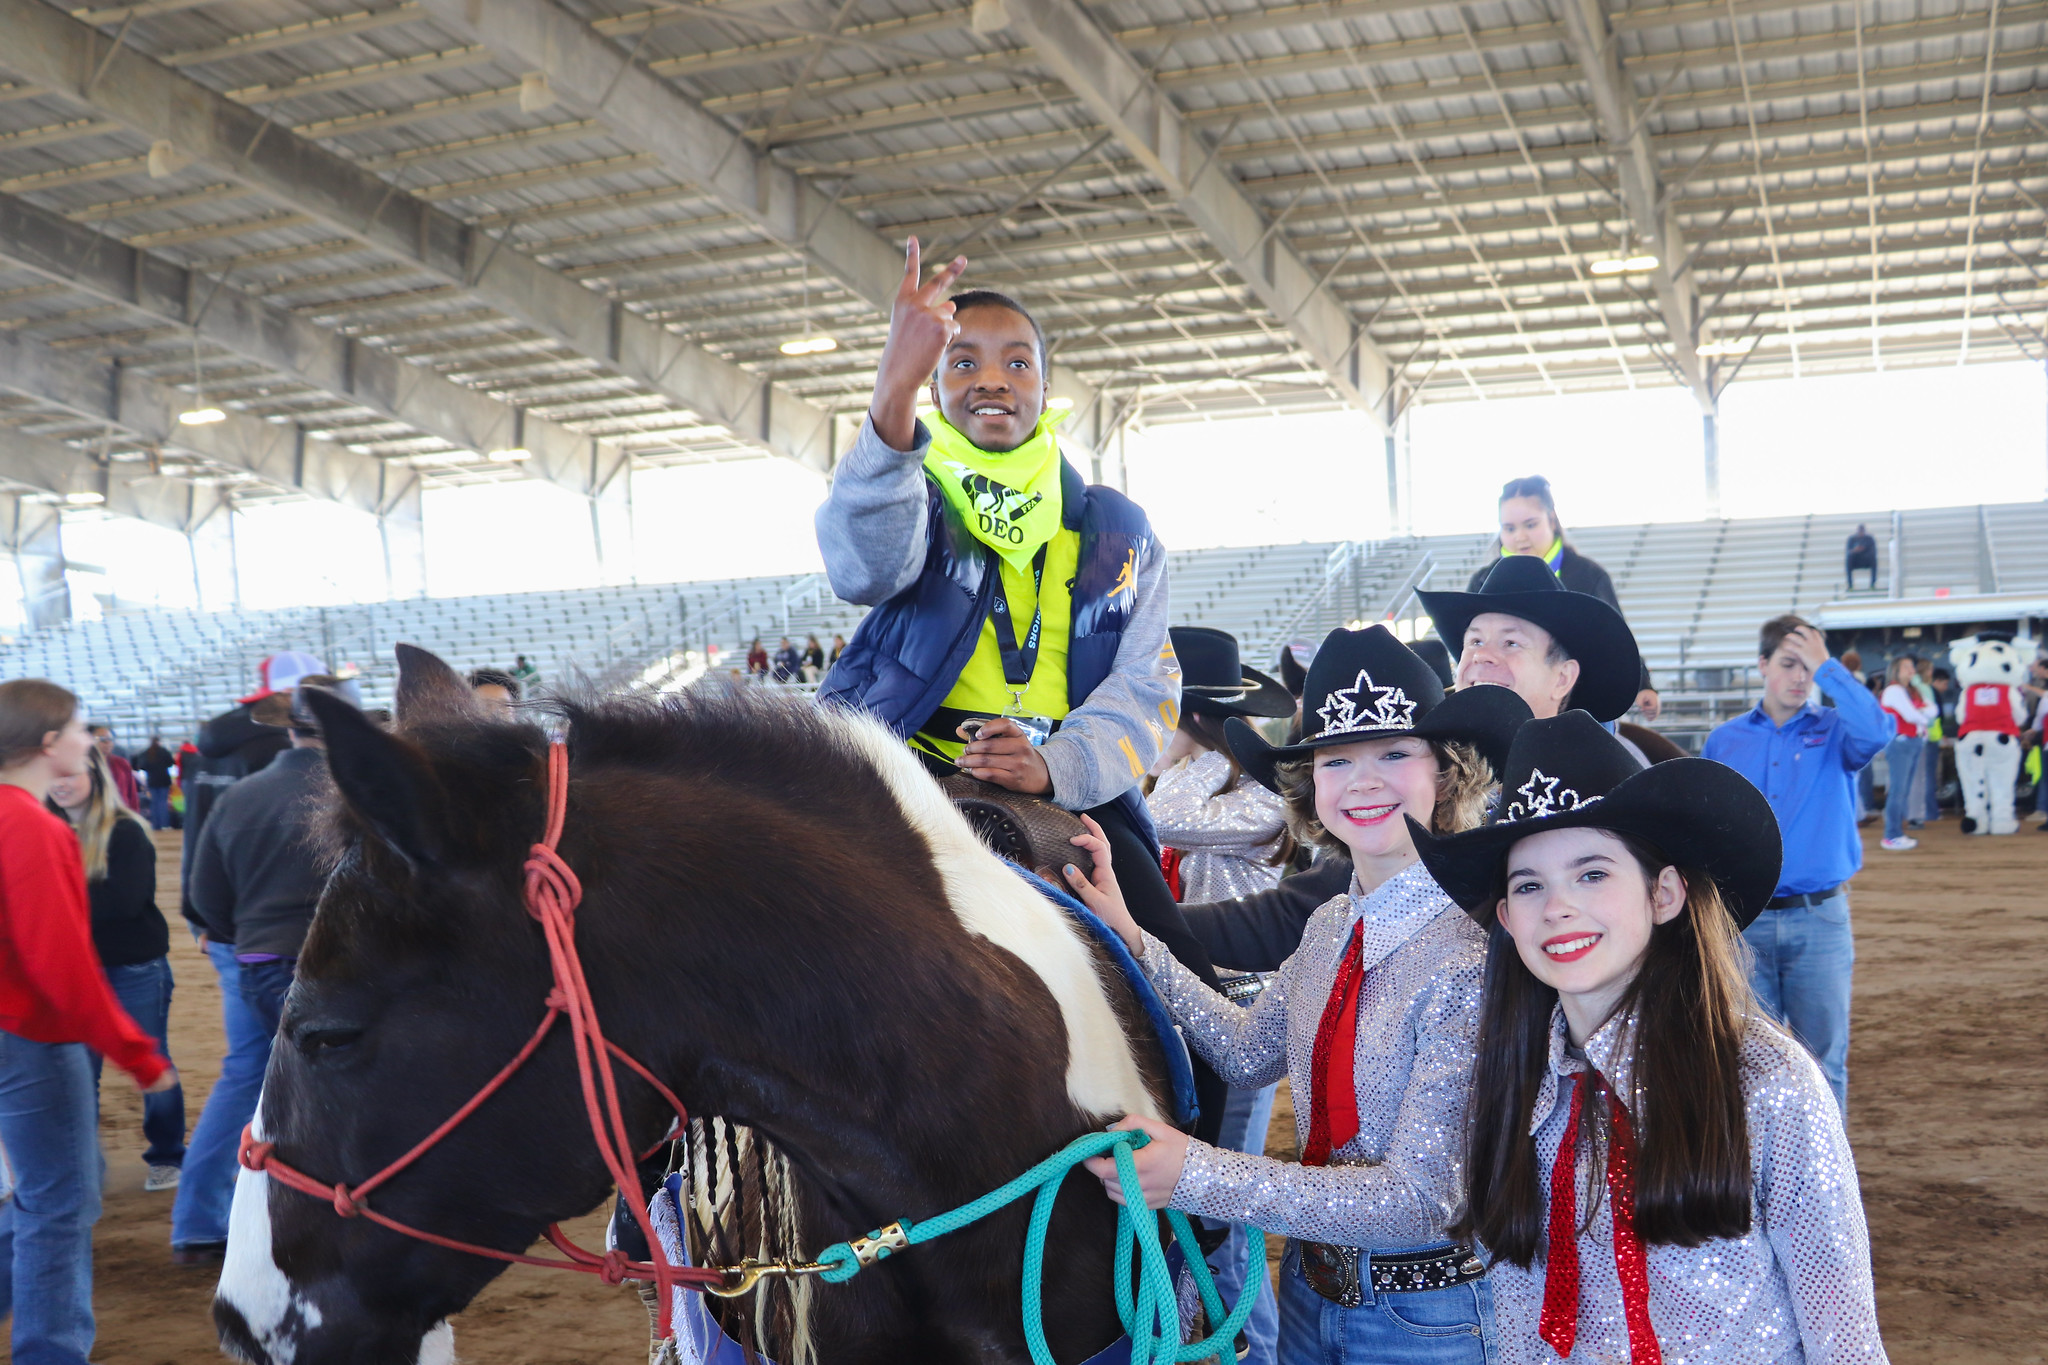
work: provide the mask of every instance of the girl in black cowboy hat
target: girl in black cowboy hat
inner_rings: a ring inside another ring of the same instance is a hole
[[[1530,715],[1526,703],[1506,688],[1478,688],[1447,697],[1433,671],[1382,627],[1330,633],[1308,669],[1300,743],[1275,749],[1239,720],[1227,722],[1228,742],[1249,773],[1284,793],[1297,835],[1350,855],[1355,871],[1350,893],[1335,897],[1310,919],[1298,951],[1248,1010],[1204,986],[1131,920],[1104,858],[1091,881],[1069,867],[1073,888],[1136,952],[1192,1046],[1233,1086],[1262,1086],[1289,1075],[1295,1099],[1301,1163],[1217,1149],[1150,1120],[1127,1118],[1117,1126],[1144,1129],[1153,1139],[1136,1157],[1147,1201],[1292,1237],[1280,1285],[1280,1361],[1492,1362],[1493,1313],[1482,1266],[1445,1232],[1462,1196],[1460,1138],[1482,970],[1483,936],[1418,864],[1407,815],[1446,834],[1474,825],[1510,736]],[[1113,1164],[1090,1163],[1114,1199],[1120,1197]],[[1100,839],[1076,839],[1095,853]]]
[[[1249,778],[1229,749],[1223,728],[1230,717],[1282,718],[1293,715],[1294,699],[1278,681],[1241,664],[1237,639],[1225,631],[1201,627],[1174,627],[1168,632],[1182,671],[1181,711],[1176,732],[1160,761],[1157,782],[1145,800],[1162,846],[1178,852],[1176,896],[1183,901],[1208,902],[1272,888],[1294,846],[1285,829],[1285,808],[1276,794]]]
[[[1764,796],[1732,768],[1687,758],[1644,769],[1585,711],[1523,726],[1506,761],[1499,810],[1485,828],[1447,836],[1413,827],[1419,854],[1438,882],[1490,935],[1467,1130],[1466,1210],[1454,1230],[1474,1238],[1490,1262],[1502,1365],[1537,1365],[1565,1358],[1603,1365],[1653,1365],[1666,1359],[1730,1365],[1886,1361],[1877,1328],[1867,1229],[1839,1109],[1815,1062],[1750,1000],[1737,937],[1773,893],[1781,862],[1778,824]]]

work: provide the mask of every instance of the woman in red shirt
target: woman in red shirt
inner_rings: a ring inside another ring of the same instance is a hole
[[[98,1051],[153,1094],[177,1084],[176,1072],[112,997],[91,939],[90,914],[79,844],[69,827],[43,807],[52,780],[84,773],[92,741],[70,692],[48,681],[29,679],[0,683],[0,1138],[15,1172],[13,1197],[0,1212],[0,1318],[12,1314],[12,1359],[42,1365],[86,1365],[95,1334],[92,1307],[92,1229],[101,1209],[96,1093],[88,1049]]]

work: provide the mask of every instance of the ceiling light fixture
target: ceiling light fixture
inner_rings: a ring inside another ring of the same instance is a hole
[[[532,459],[531,451],[522,447],[510,447],[489,451],[486,457],[489,461],[497,463],[516,463]]]
[[[1048,409],[1055,411],[1072,411],[1076,405],[1075,399],[1069,397],[1053,397],[1046,405]]]
[[[102,504],[106,501],[105,495],[96,491],[85,490],[67,493],[64,498],[65,503],[75,506],[86,506]]]
[[[1623,257],[1613,257],[1590,262],[1589,271],[1596,276],[1612,276],[1648,272],[1657,268],[1660,263],[1658,256],[1646,254]]]
[[[803,356],[827,353],[836,350],[838,346],[837,340],[829,335],[820,334],[795,338],[782,342],[779,347],[780,352],[787,356]]]
[[[1745,355],[1756,345],[1757,338],[1749,337],[1708,341],[1698,345],[1694,351],[1697,356],[1706,358],[1729,357]]]
[[[178,423],[188,426],[207,425],[224,421],[227,415],[221,408],[210,406],[204,406],[187,410],[178,414]]]

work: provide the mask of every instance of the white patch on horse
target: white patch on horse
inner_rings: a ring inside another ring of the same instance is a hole
[[[255,1342],[266,1352],[272,1365],[290,1365],[295,1360],[300,1332],[318,1328],[323,1318],[318,1306],[301,1294],[273,1261],[268,1211],[269,1185],[268,1176],[239,1167],[231,1208],[228,1243],[216,1297],[239,1313]],[[263,1108],[260,1095],[251,1127],[253,1138],[264,1141]]]
[[[444,1320],[430,1330],[423,1339],[417,1355],[417,1365],[453,1365],[456,1359],[454,1345],[454,1333],[451,1325]]]
[[[1056,1001],[1065,1024],[1069,1056],[1065,1085],[1077,1106],[1090,1114],[1163,1116],[1148,1089],[1101,981],[1083,931],[986,848],[905,744],[872,720],[842,715],[847,735],[870,757],[911,825],[925,839],[952,908],[969,931],[1015,954],[1038,975]]]

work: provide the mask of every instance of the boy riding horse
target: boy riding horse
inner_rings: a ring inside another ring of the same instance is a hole
[[[1160,872],[1157,844],[1138,789],[1178,722],[1180,673],[1168,640],[1166,556],[1142,509],[1112,488],[1086,485],[1060,454],[1055,428],[1066,414],[1048,410],[1044,335],[1021,305],[1001,294],[979,289],[944,297],[967,265],[960,256],[923,281],[918,242],[912,238],[866,420],[815,521],[831,587],[844,600],[874,606],[820,689],[820,700],[865,709],[905,738],[939,776],[954,771],[1097,819],[1135,917],[1206,981],[1215,974],[1206,954],[1188,931]],[[1222,1089],[1199,1069],[1205,1125],[1221,1111]],[[918,401],[927,395],[936,412],[920,419]]]

